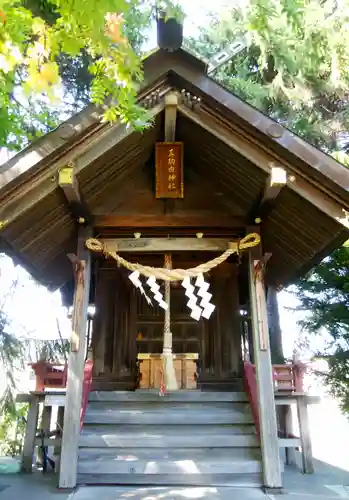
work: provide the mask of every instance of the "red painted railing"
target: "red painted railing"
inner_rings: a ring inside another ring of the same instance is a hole
[[[88,403],[89,393],[91,392],[92,384],[92,379],[93,363],[91,360],[87,360],[85,364],[84,371],[84,375],[82,393],[82,400],[80,416],[80,429],[82,429],[84,417],[86,410],[87,405]]]
[[[260,434],[259,423],[258,400],[257,392],[257,388],[255,370],[255,366],[246,360],[244,363],[244,387],[249,399],[250,404],[253,417],[255,424],[257,434],[258,438]]]

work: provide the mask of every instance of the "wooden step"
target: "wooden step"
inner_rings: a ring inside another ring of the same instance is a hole
[[[78,468],[78,473],[85,474],[127,474],[131,475],[138,474],[150,475],[159,474],[165,474],[169,475],[176,474],[197,475],[214,474],[240,474],[261,473],[261,462],[257,460],[237,460],[222,458],[211,453],[204,458],[191,457],[186,457],[182,459],[174,460],[165,458],[156,460],[145,460],[134,458],[130,459],[126,456],[119,456],[113,459],[108,457],[97,460],[87,460],[79,461]]]
[[[109,484],[122,485],[164,486],[208,486],[213,487],[226,486],[233,486],[243,488],[260,488],[262,484],[262,477],[261,473],[245,474],[196,474],[131,474],[84,474],[78,473],[78,482],[80,485],[84,484],[89,485],[104,485]],[[174,498],[166,493],[166,499]],[[154,494],[151,498],[156,498],[158,494]],[[194,497],[199,499],[199,496]]]
[[[97,431],[96,427],[90,431],[87,426],[83,431],[78,442],[80,447],[142,447],[165,448],[181,448],[240,447],[259,447],[259,443],[256,436],[251,434],[235,434],[224,429],[220,432],[216,434],[206,434],[203,432],[199,434],[193,434],[178,432],[178,434],[163,432],[161,426],[157,428],[154,426],[153,432],[142,432],[141,426],[136,426],[133,433],[125,433],[122,428],[118,427],[108,429],[103,426]]]
[[[119,410],[127,410],[147,412],[150,411],[171,411],[175,412],[182,411],[200,411],[204,412],[209,411],[238,411],[244,413],[251,413],[250,405],[245,402],[214,402],[202,401],[190,402],[184,401],[162,402],[160,397],[155,401],[89,401],[87,408],[87,412],[89,409],[102,411]]]
[[[203,410],[199,409],[187,409],[167,407],[162,407],[156,408],[152,407],[146,410],[142,409],[121,409],[117,408],[103,409],[99,409],[88,407],[84,419],[84,424],[104,424],[119,425],[123,424],[152,425],[158,425],[175,424],[179,425],[189,424],[193,425],[222,424],[253,424],[253,418],[251,413],[247,411],[220,409],[215,408]]]
[[[79,461],[89,461],[118,460],[123,459],[131,462],[137,460],[153,461],[166,460],[171,460],[175,461],[182,460],[203,460],[214,457],[218,460],[226,460],[235,462],[254,461],[261,461],[261,450],[254,448],[218,448],[216,447],[210,448],[144,448],[138,446],[134,448],[79,448]]]
[[[225,425],[217,424],[199,425],[201,426],[184,424],[180,425],[180,431],[178,425],[174,424],[168,424],[162,425],[159,429],[155,426],[151,424],[147,425],[142,425],[140,428],[137,424],[123,425],[121,428],[115,427],[115,431],[121,431],[127,434],[132,434],[137,430],[147,434],[152,434],[156,431],[160,431],[162,435],[170,435],[177,436],[179,432],[183,435],[189,436],[194,435],[198,435],[203,436],[221,434],[243,434],[256,435],[255,425],[249,424],[245,424]],[[94,433],[101,434],[110,434],[113,427],[109,424],[85,424],[82,430],[82,435]]]
[[[193,403],[198,402],[247,402],[248,400],[247,395],[243,392],[204,392],[196,390],[190,391],[176,391],[168,393],[164,396],[160,398],[158,391],[154,390],[138,390],[133,392],[127,391],[94,391],[89,394],[89,401],[104,401],[108,402],[119,401],[130,401],[158,402],[159,400],[163,403],[179,402],[178,401]]]

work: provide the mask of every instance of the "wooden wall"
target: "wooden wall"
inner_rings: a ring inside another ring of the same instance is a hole
[[[92,347],[94,363],[94,387],[100,389],[130,389],[135,386],[137,375],[137,352],[162,353],[163,321],[163,311],[156,307],[150,307],[128,279],[128,273],[123,269],[102,268],[98,272],[96,283],[96,312],[93,330]],[[217,380],[226,379],[240,374],[242,363],[237,269],[236,264],[223,264],[210,276],[211,290],[216,308],[209,321],[203,319],[198,322],[190,317],[183,288],[175,283],[171,288],[171,327],[173,339],[173,351],[177,353],[188,352],[199,352],[200,376],[203,380]]]

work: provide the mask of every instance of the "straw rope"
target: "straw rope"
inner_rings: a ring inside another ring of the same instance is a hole
[[[226,250],[223,254],[205,263],[199,265],[194,268],[186,269],[169,269],[146,266],[136,263],[131,263],[122,257],[115,251],[108,250],[107,246],[97,239],[91,238],[86,241],[86,246],[90,251],[102,253],[107,257],[112,257],[121,265],[130,271],[137,271],[146,277],[154,277],[158,280],[171,281],[183,281],[186,277],[194,278],[201,274],[205,274],[222,263],[227,260],[229,256],[235,253],[239,253],[244,250],[257,246],[260,242],[260,236],[256,233],[250,233],[238,242],[234,243],[230,243],[230,248]]]

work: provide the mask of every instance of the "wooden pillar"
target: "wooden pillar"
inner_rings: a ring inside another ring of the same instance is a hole
[[[285,435],[286,437],[290,436],[294,434],[292,414],[292,405],[280,405],[280,409],[283,409],[284,413],[284,421]],[[296,465],[296,455],[294,447],[285,447],[286,463],[288,465]]]
[[[23,472],[32,472],[32,468],[33,458],[37,428],[39,409],[39,399],[37,395],[32,394],[30,399],[27,420],[24,442],[22,456],[22,461],[21,468]]]
[[[64,406],[59,406],[57,412],[57,420],[56,425],[57,435],[63,436],[62,435],[62,431],[64,423]],[[61,445],[54,447],[54,455],[60,455],[61,451]]]
[[[267,295],[267,304],[268,316],[269,334],[270,340],[271,358],[273,364],[280,364],[284,362],[283,350],[282,341],[282,334],[280,325],[279,308],[278,309],[277,292],[275,288],[276,287],[268,286]]]
[[[46,436],[50,430],[51,426],[52,407],[50,406],[46,406],[44,405],[42,414],[41,423],[41,429],[45,432]]]
[[[303,472],[306,474],[312,474],[314,471],[311,440],[309,422],[308,418],[307,403],[306,396],[301,397],[297,398],[297,408],[299,425],[301,445],[302,449],[302,454]]]
[[[262,255],[261,244],[251,250],[249,256],[249,283],[253,336],[254,358],[256,370],[260,434],[263,467],[263,484],[265,489],[278,492],[282,489],[282,483],[280,457],[277,428],[277,423],[275,402],[268,328],[267,310],[263,275],[263,271],[255,272],[255,267]]]
[[[76,486],[77,472],[78,443],[80,431],[80,415],[82,400],[82,391],[84,371],[87,319],[87,313],[89,301],[91,270],[91,259],[89,251],[85,247],[85,242],[92,234],[91,228],[80,228],[78,237],[77,264],[74,303],[72,321],[72,329],[71,348],[69,356],[66,395],[62,444],[59,483],[59,488],[72,488]]]

